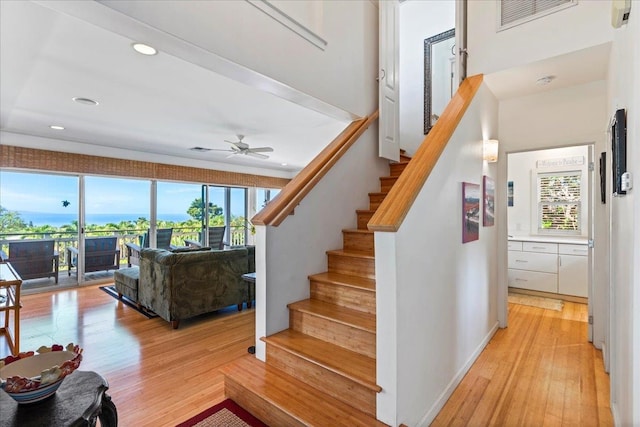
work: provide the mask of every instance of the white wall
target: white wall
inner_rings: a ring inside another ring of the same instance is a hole
[[[497,33],[497,16],[498,10],[496,1],[468,1],[468,27],[469,75],[481,73],[486,74],[534,62],[611,41],[612,29],[610,24],[611,8],[611,1],[601,0],[579,1],[577,5],[509,29]]]
[[[342,248],[342,228],[356,228],[356,209],[367,209],[369,202],[368,193],[379,191],[379,177],[389,175],[388,162],[378,158],[377,125],[373,124],[295,209],[294,215],[289,215],[279,227],[267,226],[257,226],[256,269],[257,274],[256,293],[256,342],[258,358],[265,359],[265,345],[259,338],[289,328],[288,303],[309,298],[310,286],[307,276],[327,270],[327,250]]]
[[[420,1],[410,0],[400,4],[400,65],[399,69],[400,93],[400,118],[399,122],[401,147],[411,154],[418,148],[424,138],[424,39],[451,29],[455,27],[455,2],[443,0],[433,1]]]
[[[504,100],[500,102],[500,149],[504,148],[508,151],[516,151],[574,145],[597,141],[604,144],[607,117],[606,112],[606,81],[597,81],[588,84],[572,86],[528,96]]]
[[[498,135],[498,102],[487,87],[483,84],[399,229],[396,233],[375,232],[376,258],[377,321],[377,380],[383,391],[377,396],[378,419],[388,424],[429,425],[497,328],[497,227],[481,227],[479,241],[462,244],[462,203],[461,186],[463,181],[482,184],[483,174],[496,178],[496,166],[482,161],[482,139]],[[496,192],[496,206],[504,202],[503,196]]]
[[[560,171],[581,171],[582,175],[581,186],[582,204],[580,208],[581,225],[580,236],[588,237],[589,214],[588,197],[588,165],[589,159],[588,146],[578,146],[544,150],[530,151],[510,154],[508,158],[508,175],[507,180],[514,183],[514,205],[507,207],[508,215],[508,234],[514,236],[521,236],[538,235],[537,223],[536,180],[537,174]],[[570,159],[574,157],[582,157],[582,165],[569,167],[544,167],[538,168],[537,161],[543,160]],[[574,238],[579,235],[571,234]]]
[[[610,370],[612,411],[617,425],[640,425],[640,207],[640,198],[637,194],[640,171],[640,72],[640,21],[638,13],[631,13],[629,24],[615,31],[615,37],[610,61],[607,112],[610,117],[619,108],[627,108],[627,169],[635,175],[636,187],[625,196],[611,199],[611,323]],[[639,5],[634,2],[634,7]]]
[[[151,2],[118,0],[101,2],[105,5],[178,37],[192,42],[204,49],[340,108],[360,116],[371,114],[377,108],[378,44],[378,11],[376,3],[368,0],[342,1],[320,1],[312,3],[310,9],[288,6],[286,2],[275,2],[274,6],[285,6],[284,10],[302,21],[308,29],[319,33],[327,43],[324,51],[246,1],[234,0],[200,1],[169,1]]]

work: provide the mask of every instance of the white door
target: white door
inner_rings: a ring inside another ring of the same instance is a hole
[[[399,0],[379,1],[379,110],[380,114],[379,123],[379,156],[395,161],[399,161],[399,94],[398,81],[399,51]]]

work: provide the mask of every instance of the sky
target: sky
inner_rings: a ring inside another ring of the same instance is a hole
[[[56,213],[64,214],[77,212],[78,204],[78,178],[74,176],[0,171],[0,205],[8,210],[17,211]],[[86,176],[85,181],[86,205],[86,214],[110,214],[133,213],[140,214],[149,212],[150,198],[150,180],[140,180]],[[201,197],[201,185],[166,182],[158,182],[158,215],[160,219],[162,213],[171,214],[185,214],[194,199]],[[243,215],[243,204],[242,189],[232,189],[231,208],[233,215]],[[219,187],[210,187],[210,201],[220,206],[224,204],[224,189]],[[71,203],[65,208],[62,202],[66,200]]]

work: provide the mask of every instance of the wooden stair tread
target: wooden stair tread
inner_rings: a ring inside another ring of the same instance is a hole
[[[328,283],[356,288],[358,288],[375,292],[375,280],[359,276],[354,276],[331,272],[324,272],[322,273],[316,274],[309,276],[309,279],[317,282]]]
[[[349,233],[370,234],[373,234],[374,232],[370,230],[360,229],[344,229],[341,231]]]
[[[357,212],[355,213],[360,214],[372,214],[376,212],[376,210],[364,209],[359,209],[355,211]]]
[[[370,196],[385,196],[389,193],[387,192],[371,192],[367,194]]]
[[[296,310],[305,313],[323,318],[374,334],[376,333],[376,315],[368,313],[317,300],[308,299],[288,304],[287,307],[291,310]]]
[[[267,344],[275,346],[335,373],[345,377],[373,391],[379,392],[383,389],[375,383],[376,373],[376,360],[336,345],[293,330],[288,329],[263,339]]]
[[[350,257],[356,258],[375,259],[375,256],[367,252],[359,251],[352,250],[348,251],[341,249],[337,250],[331,250],[326,252],[327,254]]]
[[[247,390],[260,397],[264,401],[280,410],[304,425],[311,426],[360,426],[364,427],[387,426],[374,418],[328,395],[285,373],[258,360],[254,357],[247,355],[221,368],[227,379],[237,383]]]

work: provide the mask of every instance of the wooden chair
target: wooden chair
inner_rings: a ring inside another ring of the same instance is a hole
[[[55,240],[51,239],[43,239],[41,240],[22,240],[9,242],[9,252],[8,257],[4,252],[0,251],[0,257],[3,262],[10,262],[15,271],[20,275],[23,280],[54,277],[56,285],[58,283],[59,261],[59,256],[55,248]]]
[[[226,226],[218,226],[214,227],[209,227],[208,240],[208,247],[209,247],[215,250],[222,250],[228,244],[224,240]],[[189,247],[198,248],[204,247],[203,246],[202,236],[203,234],[201,231],[200,235],[201,237],[200,242],[192,240],[185,239],[185,245]]]
[[[110,237],[89,237],[85,238],[85,261],[84,266],[85,272],[106,271],[119,269],[120,259],[120,252],[116,236]],[[77,261],[79,254],[78,248],[72,247],[68,247],[69,275],[70,277],[72,268],[75,267],[77,273]]]
[[[125,244],[127,248],[127,261],[128,267],[135,265],[139,265],[140,254],[141,248],[150,248],[150,238],[149,234],[150,230],[147,230],[144,235],[140,236],[140,244],[128,243]],[[157,229],[156,238],[156,248],[161,249],[170,250],[176,248],[171,244],[173,228],[168,228],[166,229]]]

